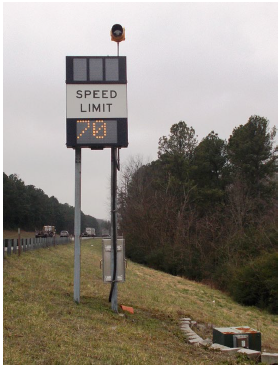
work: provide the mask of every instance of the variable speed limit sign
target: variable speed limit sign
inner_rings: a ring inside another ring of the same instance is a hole
[[[87,147],[93,149],[102,149],[108,147],[128,147],[127,100],[127,87],[126,64],[126,57],[90,57],[66,57],[67,126],[67,147],[71,148],[80,147]]]

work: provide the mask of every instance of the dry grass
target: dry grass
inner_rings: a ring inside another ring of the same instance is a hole
[[[236,359],[225,360],[223,354],[188,345],[179,328],[179,318],[188,316],[197,321],[214,324],[218,326],[230,326],[247,325],[261,330],[263,349],[270,351],[277,351],[277,317],[250,307],[243,307],[231,301],[229,297],[206,286],[175,277],[129,262],[126,282],[118,285],[118,303],[134,307],[135,313],[122,316],[112,313],[108,300],[109,285],[103,284],[99,261],[101,257],[101,240],[94,239],[82,241],[81,271],[81,301],[78,306],[73,300],[73,262],[74,256],[73,245],[61,245],[53,248],[24,253],[20,257],[12,256],[4,260],[4,301],[3,305],[4,325],[4,342],[3,346],[4,364],[73,364],[140,364],[205,365],[230,363],[235,364],[244,362]]]

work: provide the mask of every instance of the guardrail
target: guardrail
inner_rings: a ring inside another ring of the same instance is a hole
[[[20,255],[22,251],[24,252],[41,248],[45,248],[62,244],[66,244],[72,242],[72,237],[54,237],[40,238],[29,238],[25,239],[21,238],[20,241],[18,238],[12,239],[3,239],[3,256],[5,259],[5,255],[9,255],[16,254]]]

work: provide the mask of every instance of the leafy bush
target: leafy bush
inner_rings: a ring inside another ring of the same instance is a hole
[[[247,265],[243,266],[236,270],[234,272],[229,285],[229,290],[231,294],[236,301],[245,305],[254,305],[258,307],[266,309],[273,313],[278,313],[278,253],[273,253],[266,253],[250,261]]]

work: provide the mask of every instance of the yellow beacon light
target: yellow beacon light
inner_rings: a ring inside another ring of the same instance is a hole
[[[112,26],[110,34],[111,34],[111,40],[119,43],[120,42],[125,40],[125,28],[123,28],[120,24],[116,24]]]

